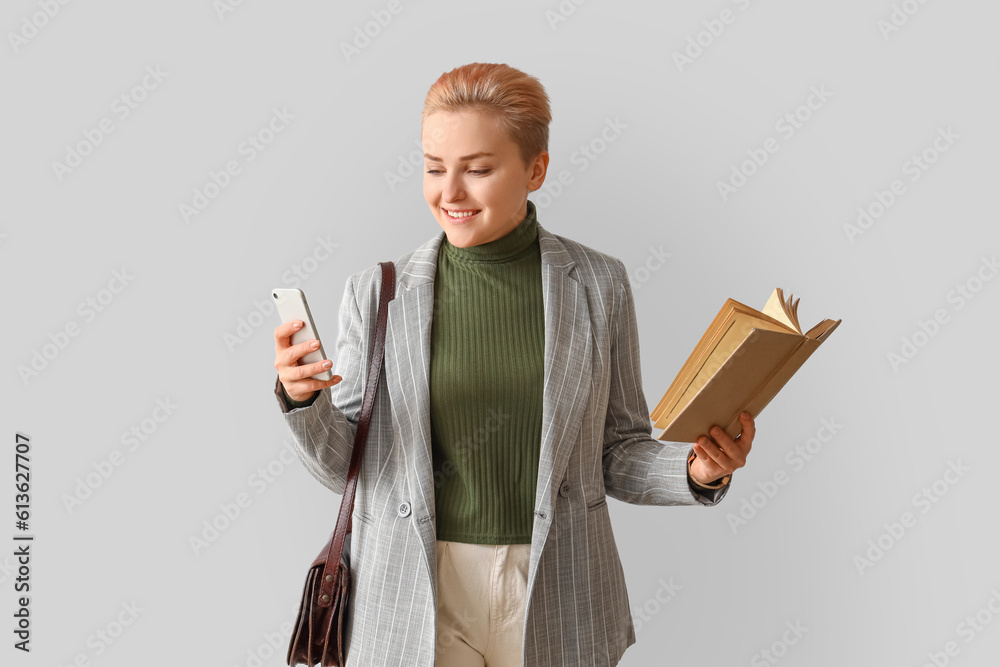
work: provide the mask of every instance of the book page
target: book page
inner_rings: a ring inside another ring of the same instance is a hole
[[[770,296],[761,312],[787,325],[797,333],[801,333],[797,317],[797,309],[798,301],[792,302],[791,296],[785,303],[781,288],[776,288]]]

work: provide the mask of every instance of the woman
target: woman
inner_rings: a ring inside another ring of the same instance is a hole
[[[543,229],[527,193],[540,189],[547,173],[549,98],[538,80],[506,65],[473,63],[443,74],[429,91],[423,112],[424,196],[442,232],[396,261],[397,292],[389,307],[384,363],[360,475],[353,518],[351,620],[346,632],[347,665],[417,665],[429,667],[614,666],[635,637],[624,578],[605,498],[646,505],[714,505],[726,494],[731,472],[744,465],[754,436],[754,422],[745,415],[742,434],[734,441],[724,434],[701,437],[693,446],[653,439],[640,377],[637,323],[626,269],[620,260]],[[341,306],[337,361],[341,372],[326,383],[309,378],[331,363],[297,365],[311,343],[289,344],[296,322],[276,327],[276,393],[303,465],[317,479],[337,494],[343,494],[374,332],[382,272],[374,265],[348,278]]]

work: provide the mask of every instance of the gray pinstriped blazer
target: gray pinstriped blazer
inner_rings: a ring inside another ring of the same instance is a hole
[[[729,484],[714,492],[696,492],[688,485],[686,460],[692,445],[654,440],[640,378],[639,341],[632,293],[622,261],[539,227],[545,327],[542,437],[528,575],[523,667],[614,666],[635,638],[625,580],[608,513],[606,496],[639,505],[714,505],[727,493]],[[397,293],[390,303],[384,362],[357,489],[352,524],[352,613],[346,633],[348,667],[402,666],[434,667],[436,630],[436,533],[429,408],[429,347],[437,255],[444,231],[396,261]],[[289,408],[278,383],[275,388],[297,453],[310,474],[338,495],[344,492],[376,319],[382,270],[376,265],[349,277],[339,312],[340,329],[334,371],[344,380],[319,394],[308,407]]]

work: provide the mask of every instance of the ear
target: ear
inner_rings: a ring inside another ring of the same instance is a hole
[[[548,151],[542,151],[534,158],[531,164],[531,175],[528,184],[529,191],[535,191],[541,188],[547,174],[547,168],[550,157]]]

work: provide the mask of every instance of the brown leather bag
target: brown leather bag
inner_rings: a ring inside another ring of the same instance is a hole
[[[308,571],[299,610],[289,644],[286,661],[289,666],[301,664],[325,667],[344,667],[343,629],[347,624],[351,583],[350,568],[351,520],[358,476],[383,359],[388,303],[394,297],[395,287],[394,263],[381,261],[382,279],[375,338],[371,355],[363,402],[358,422],[346,484],[335,529]]]

